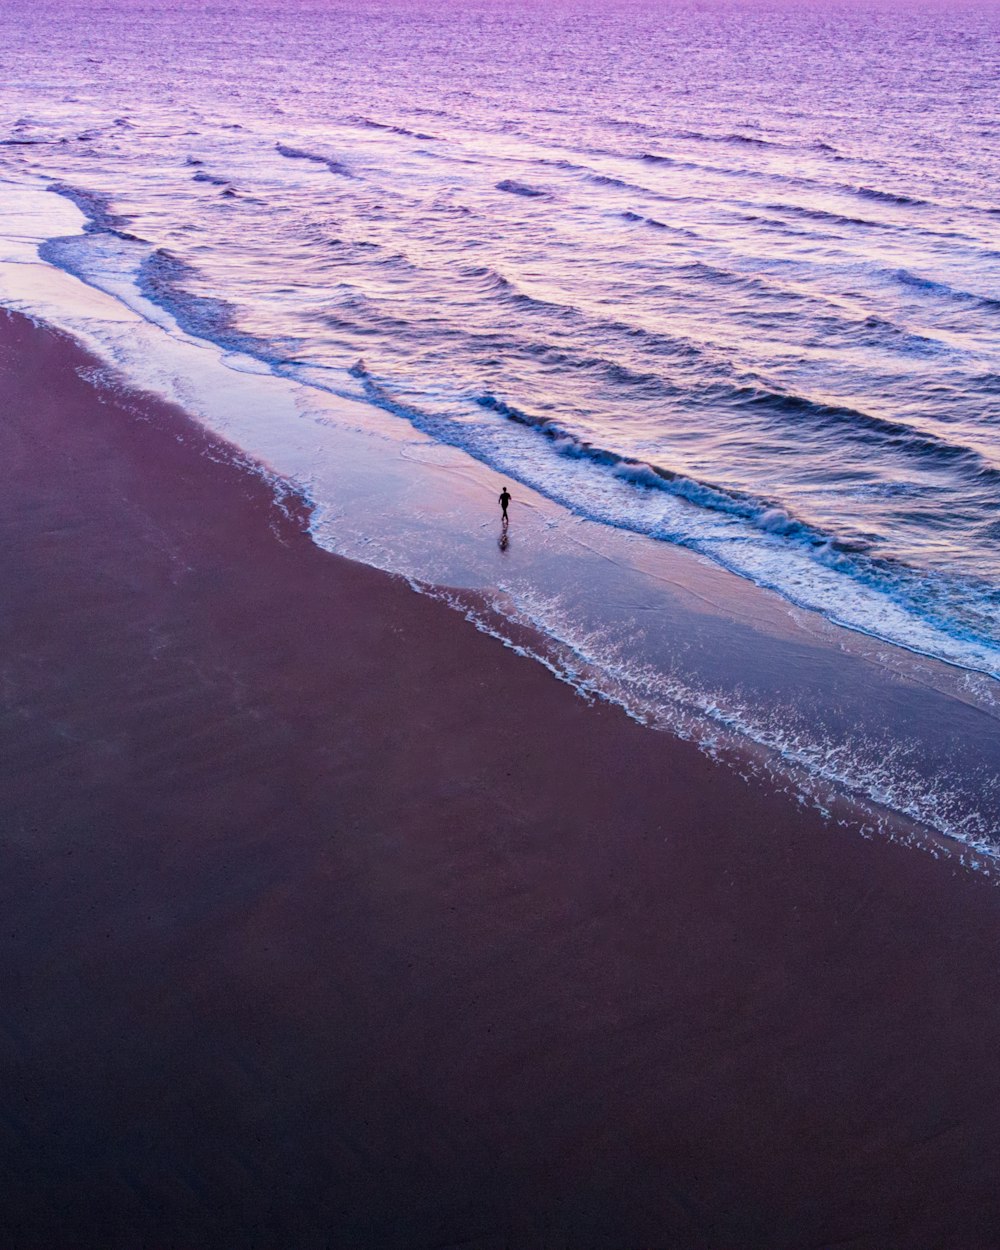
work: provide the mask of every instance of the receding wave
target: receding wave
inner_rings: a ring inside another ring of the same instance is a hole
[[[124,227],[128,222],[128,218],[113,211],[111,207],[111,198],[103,194],[76,187],[61,181],[55,181],[49,184],[48,190],[64,197],[76,205],[85,216],[84,232],[91,233],[104,231],[134,238],[124,233]]]
[[[136,279],[140,292],[153,302],[167,309],[184,331],[198,337],[207,339],[229,349],[261,355],[261,343],[236,328],[236,308],[230,302],[216,297],[193,294],[187,287],[198,277],[192,266],[168,249],[159,247],[141,262]]]

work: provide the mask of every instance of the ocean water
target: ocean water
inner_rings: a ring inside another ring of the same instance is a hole
[[[365,403],[403,420],[433,447],[456,449],[595,527],[686,550],[831,622],[974,673],[1000,676],[1000,8],[988,5],[565,4],[416,4],[5,5],[0,16],[0,192],[30,187],[81,209],[83,226],[42,240],[41,259],[274,376]],[[984,840],[983,759],[978,761],[976,838]],[[318,471],[307,475],[319,512],[331,508]]]

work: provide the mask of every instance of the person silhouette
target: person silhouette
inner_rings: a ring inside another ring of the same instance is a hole
[[[508,506],[511,500],[511,496],[507,489],[505,484],[499,497],[499,502],[501,506],[503,519],[505,523],[508,519]]]

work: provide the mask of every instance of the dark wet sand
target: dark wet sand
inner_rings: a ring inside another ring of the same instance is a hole
[[[0,1243],[7,1248],[195,1250],[199,1247],[612,1248],[1000,1247],[1000,892],[957,868],[895,844],[867,842],[706,761],[693,748],[584,703],[551,677],[397,581],[319,552],[266,489],[177,412],[147,398],[96,391],[73,371],[86,357],[53,334],[0,314],[0,657],[0,917]]]

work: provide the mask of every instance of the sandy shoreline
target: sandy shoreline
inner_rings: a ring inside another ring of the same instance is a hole
[[[0,316],[3,566],[2,828],[4,833],[0,1148],[6,1246],[687,1247],[998,1245],[1000,975],[997,891],[986,883],[894,844],[867,842],[606,707],[588,707],[565,686],[401,583],[318,550],[303,532],[303,515],[281,515],[268,488],[177,412],[144,396],[97,391],[74,370],[91,362],[73,344],[18,317]]]

